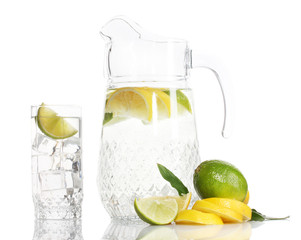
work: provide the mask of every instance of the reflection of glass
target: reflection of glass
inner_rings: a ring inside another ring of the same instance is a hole
[[[130,224],[124,223],[126,222],[112,221],[107,228],[102,238],[100,239],[105,240],[135,240],[142,229],[145,228],[146,224],[142,223]]]
[[[143,229],[139,234],[136,239],[158,240],[162,239],[167,240],[197,240],[201,239],[220,240],[236,240],[245,240],[250,239],[251,233],[252,228],[250,223],[245,223],[241,224],[236,224],[214,225],[205,225],[201,226],[197,225],[178,225],[156,226],[149,226]]]
[[[82,189],[81,152],[81,111],[80,107],[72,106],[50,106],[42,105],[40,106],[32,106],[31,113],[32,121],[32,169],[33,199],[35,207],[35,212],[36,218],[43,219],[64,219],[79,218],[81,215]]]
[[[83,240],[82,233],[81,219],[63,220],[39,220],[37,219],[35,223],[35,228],[33,240]]]

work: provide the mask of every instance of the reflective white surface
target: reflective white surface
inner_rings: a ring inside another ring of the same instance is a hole
[[[193,225],[178,225],[152,226],[143,223],[137,224],[114,222],[109,223],[106,227],[95,222],[91,224],[91,222],[86,224],[94,227],[94,230],[99,230],[100,237],[93,231],[89,231],[82,233],[82,220],[36,220],[34,229],[33,240],[44,240],[48,239],[61,240],[88,240],[92,239],[109,240],[136,240],[140,239],[151,240],[196,240],[200,239],[221,240],[245,240],[250,239],[254,240],[269,239],[289,239],[295,235],[296,229],[293,222],[289,220],[260,222],[248,222],[241,224],[209,225],[205,226]]]
[[[174,225],[160,226],[138,225],[124,225],[116,223],[111,223],[107,228],[102,236],[101,240],[134,240],[138,239],[157,240],[196,240],[200,239],[223,240],[229,239],[230,240],[245,240],[250,239],[254,240],[265,239],[289,239],[290,236],[293,236],[292,225],[289,221],[270,221],[265,223],[253,222],[248,222],[241,224],[210,225],[205,226],[189,225]]]

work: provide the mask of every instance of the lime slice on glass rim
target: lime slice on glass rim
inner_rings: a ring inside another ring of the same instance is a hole
[[[176,200],[174,199],[163,199],[159,198],[157,199],[153,197],[152,198],[148,198],[140,199],[139,200],[135,199],[134,206],[136,212],[141,219],[145,222],[155,225],[163,225],[171,223],[176,217],[178,213],[178,205]]]
[[[58,114],[50,108],[46,107],[44,103],[43,102],[38,110],[38,113],[36,118],[38,126],[40,129],[45,135],[54,139],[64,139],[70,137],[74,135],[79,131],[76,129],[62,117],[58,116]]]

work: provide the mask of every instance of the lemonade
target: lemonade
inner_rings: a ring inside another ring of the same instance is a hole
[[[106,209],[112,217],[123,219],[137,219],[133,204],[135,199],[156,196],[178,195],[176,191],[162,178],[158,170],[157,163],[163,164],[182,180],[189,190],[193,192],[193,171],[200,162],[193,111],[191,89],[133,87],[127,88],[109,89],[107,93],[102,135],[98,181],[99,190],[103,202]]]

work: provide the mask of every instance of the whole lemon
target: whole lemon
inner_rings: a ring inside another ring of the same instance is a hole
[[[195,169],[194,178],[193,180],[195,189],[200,198],[204,199],[205,198],[217,197],[235,199],[239,201],[244,201],[246,197],[248,191],[248,187],[247,182],[245,178],[241,172],[233,165],[227,162],[219,160],[208,160],[203,162]]]

